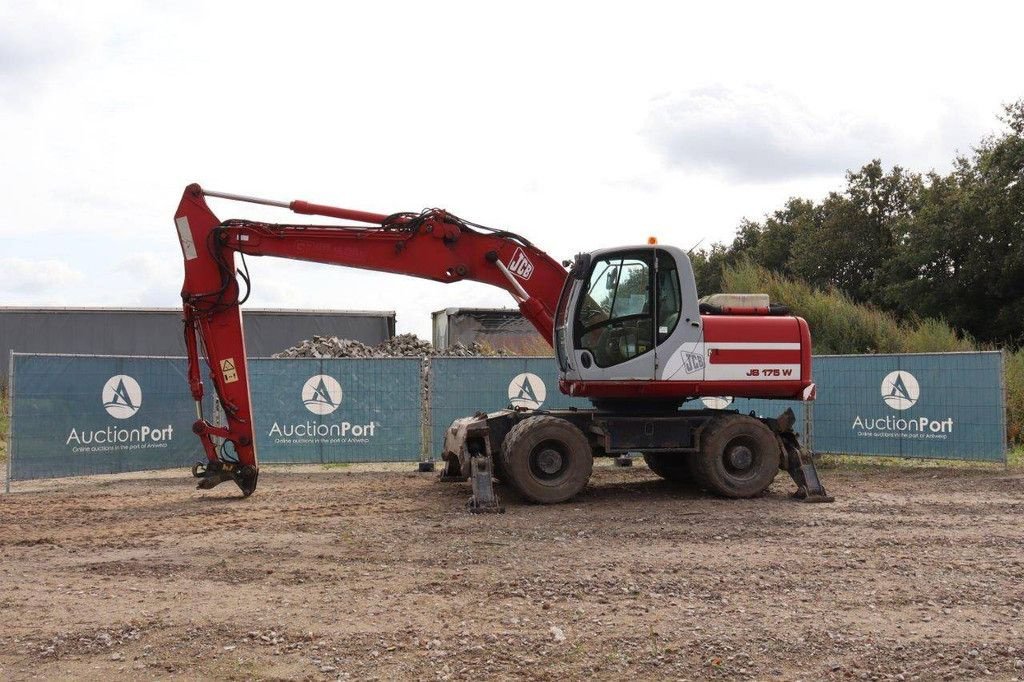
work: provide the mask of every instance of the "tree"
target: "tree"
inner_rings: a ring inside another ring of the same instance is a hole
[[[1004,121],[1009,129],[1005,134],[984,139],[971,156],[957,158],[954,171],[948,176],[930,175],[918,210],[909,226],[906,243],[893,265],[908,276],[886,287],[885,305],[923,316],[938,316],[983,341],[1019,344],[1024,340],[1024,100],[1006,107]]]
[[[731,245],[717,244],[692,256],[699,289],[708,293],[721,289],[722,270],[745,259],[782,275],[801,278],[818,287],[839,289],[858,302],[869,302],[903,317],[939,317],[982,341],[1024,344],[1024,99],[1005,107],[1003,133],[983,139],[971,155],[957,158],[950,175],[930,173],[924,177],[895,166],[887,174],[878,158],[856,171],[848,172],[845,190],[831,193],[819,203],[793,197],[761,222],[743,220]]]

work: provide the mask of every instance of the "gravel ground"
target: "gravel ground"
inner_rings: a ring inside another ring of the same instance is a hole
[[[202,493],[178,472],[21,484],[0,500],[0,678],[123,677],[362,679],[621,678],[724,679],[1024,679],[1024,474],[1006,469],[829,469],[822,474],[837,503],[805,506],[786,499],[793,485],[780,476],[767,497],[729,502],[671,487],[643,468],[598,467],[589,488],[573,503],[550,507],[527,505],[503,488],[506,515],[471,516],[462,508],[469,492],[465,484],[442,484],[403,465],[386,469],[265,468],[258,493],[243,501],[229,484]]]

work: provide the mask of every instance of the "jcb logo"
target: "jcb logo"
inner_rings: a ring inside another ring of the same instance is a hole
[[[529,280],[534,270],[534,266],[521,247],[517,248],[508,266],[509,270],[515,275],[525,280]]]

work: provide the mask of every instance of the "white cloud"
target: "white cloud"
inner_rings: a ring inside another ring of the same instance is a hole
[[[180,290],[183,277],[183,264],[179,258],[169,258],[167,254],[154,252],[138,252],[127,254],[113,267],[114,279],[122,284],[121,303],[125,304],[150,307],[178,306],[181,299],[172,293]]]
[[[301,199],[387,213],[439,205],[471,220],[520,232],[560,260],[583,250],[641,242],[650,234],[685,247],[730,238],[741,218],[771,212],[791,195],[816,196],[842,184],[842,171],[880,155],[888,163],[932,165],[995,128],[999,104],[1019,96],[1019,7],[920,10],[867,0],[853,9],[811,4],[748,4],[741,13],[731,5],[518,3],[514,9],[479,3],[397,3],[125,2],[81,3],[10,0],[0,4],[0,172],[3,257],[36,263],[53,259],[82,274],[71,286],[14,291],[0,272],[0,303],[178,306],[182,263],[171,218],[184,185],[197,180],[210,188],[281,199]],[[447,306],[510,305],[506,292],[476,284],[445,285],[391,275],[253,258],[254,292],[249,305],[397,310],[400,329],[429,333],[429,312]],[[218,216],[286,221],[296,218],[284,211],[211,201]]]
[[[28,304],[53,300],[55,296],[62,296],[67,293],[67,288],[83,280],[81,273],[62,260],[49,259],[45,260],[32,260],[15,257],[0,257],[0,295],[6,301]]]
[[[732,87],[717,86],[696,89],[659,98],[653,105],[645,133],[670,166],[697,171],[717,172],[734,181],[777,182],[803,177],[832,176],[860,167],[874,158],[922,170],[949,165],[957,148],[976,140],[977,127],[972,110],[947,99],[929,98],[923,111],[913,112],[914,125],[908,125],[906,107],[895,116],[881,113],[885,106],[881,101],[870,112],[843,107],[841,103],[809,103],[796,93],[763,86]]]

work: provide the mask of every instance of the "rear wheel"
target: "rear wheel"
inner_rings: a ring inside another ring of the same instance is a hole
[[[586,486],[593,469],[593,457],[590,445],[583,433],[575,426],[564,419],[548,416],[534,416],[521,421],[510,430],[503,442],[501,455],[504,474],[512,485],[529,500],[539,503],[550,504],[569,500]]]
[[[649,469],[658,476],[666,480],[677,483],[685,483],[692,482],[693,478],[690,470],[689,455],[679,454],[653,453],[645,453],[643,457]]]
[[[709,490],[724,497],[737,498],[753,497],[763,493],[771,484],[779,470],[780,456],[779,444],[773,432],[761,421],[749,416],[732,414],[716,417],[705,426],[701,434],[700,452],[693,462],[693,473],[699,484]]]

